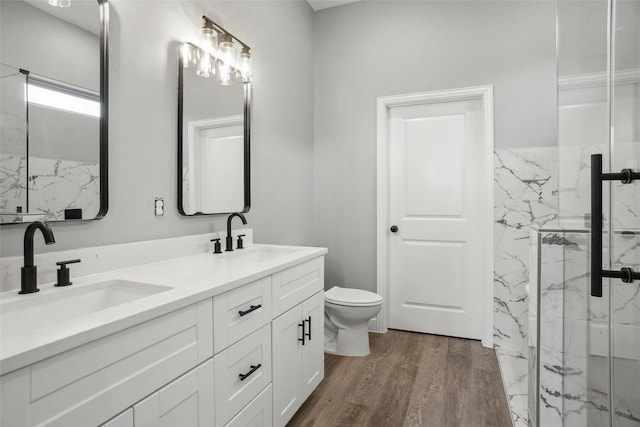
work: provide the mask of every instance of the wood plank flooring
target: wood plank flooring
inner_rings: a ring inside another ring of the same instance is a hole
[[[384,334],[370,334],[371,354],[366,357],[344,357],[325,354],[325,378],[288,424],[288,427],[305,426],[350,426],[377,426],[490,427],[511,427],[512,423],[494,349],[483,348],[478,341],[400,331],[391,330]]]

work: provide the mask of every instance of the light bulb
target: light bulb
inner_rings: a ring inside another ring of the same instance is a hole
[[[71,0],[48,0],[48,3],[53,6],[58,7],[65,8],[70,6],[71,4]]]
[[[181,50],[182,60],[184,68],[194,66],[198,63],[198,59],[200,58],[200,49],[193,45],[189,43],[183,43]]]
[[[218,68],[218,83],[222,85],[230,85],[233,83],[232,74],[232,70],[235,64],[235,45],[232,38],[229,34],[224,34],[219,45],[217,66]]]
[[[206,52],[210,54],[215,55],[217,48],[217,32],[214,28],[212,23],[206,20],[201,30],[204,39],[203,42],[203,48]]]
[[[251,55],[248,47],[243,47],[242,51],[239,56],[237,67],[238,77],[244,82],[250,82],[252,77],[252,64]]]
[[[204,52],[201,55],[198,65],[197,71],[197,75],[203,77],[207,78],[212,77],[215,73],[213,58],[208,53]]]

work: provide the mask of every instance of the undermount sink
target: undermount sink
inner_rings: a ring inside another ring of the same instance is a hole
[[[257,262],[264,262],[268,261],[292,254],[300,250],[301,248],[277,246],[254,246],[244,249],[237,249],[232,252],[228,256],[238,261]]]
[[[35,294],[16,296],[0,303],[0,335],[5,338],[69,320],[163,292],[172,289],[171,287],[116,279],[91,284],[66,288],[58,288]]]

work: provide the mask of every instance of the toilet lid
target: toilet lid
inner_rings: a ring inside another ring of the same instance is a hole
[[[383,299],[381,296],[375,293],[359,289],[347,288],[343,288],[335,285],[334,287],[325,292],[325,301],[331,303],[339,305],[354,305],[363,306],[376,305],[382,303]]]

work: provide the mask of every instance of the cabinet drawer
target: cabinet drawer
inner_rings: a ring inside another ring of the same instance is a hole
[[[214,350],[216,354],[232,344],[270,322],[272,317],[271,276],[262,279],[243,286],[239,288],[214,297],[213,303],[214,307]]]
[[[225,427],[272,427],[272,386],[269,385],[228,423]]]
[[[221,352],[214,356],[215,376],[214,390],[216,411],[215,418],[217,427],[225,424],[265,388],[271,381],[271,325],[268,324]],[[246,376],[243,380],[241,375]]]
[[[212,330],[212,299],[201,302],[60,354],[1,377],[2,408],[0,425],[79,426],[99,425],[159,388],[213,355]]]
[[[324,257],[319,257],[276,273],[272,275],[273,291],[273,315],[276,317],[308,298],[317,292],[324,289]]]
[[[134,421],[133,408],[129,408],[124,412],[120,414],[101,426],[102,427],[134,427]]]
[[[213,389],[214,376],[213,367],[213,359],[209,360],[168,384],[142,401],[134,405],[134,427],[171,426],[182,426],[197,427],[212,426],[214,422]]]

